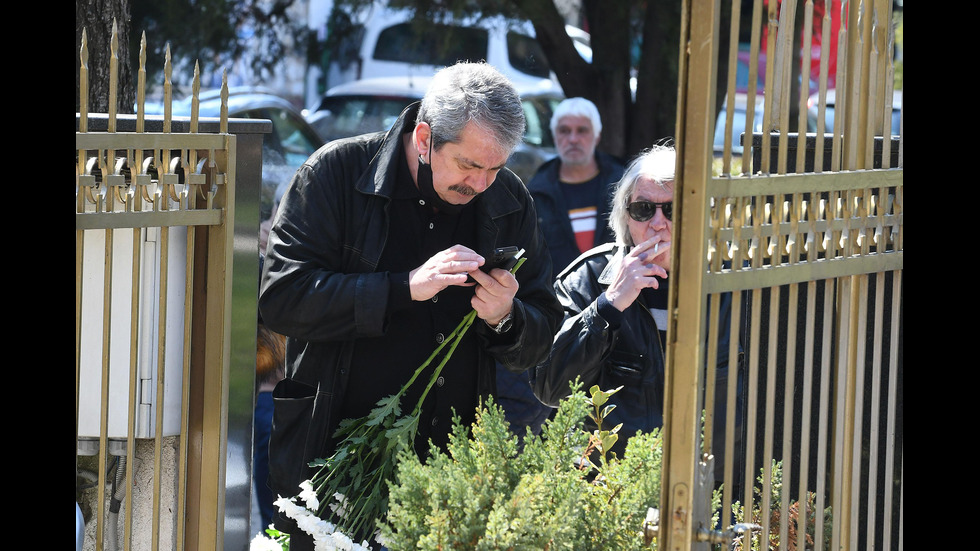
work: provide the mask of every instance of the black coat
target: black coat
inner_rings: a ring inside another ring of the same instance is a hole
[[[540,228],[544,235],[551,256],[555,273],[560,272],[580,255],[574,232],[569,217],[569,209],[559,186],[559,178],[560,158],[556,157],[542,165],[537,171],[528,184],[528,188],[534,200]],[[596,160],[599,167],[599,179],[602,184],[597,191],[596,201],[597,215],[593,246],[615,241],[615,237],[608,223],[612,194],[624,172],[624,167],[615,157],[596,150]]]
[[[621,423],[620,438],[613,450],[621,457],[628,438],[638,431],[648,432],[663,425],[664,414],[665,346],[653,316],[641,296],[621,314],[618,327],[614,327],[599,313],[598,298],[609,286],[619,264],[628,251],[626,247],[609,244],[593,248],[559,274],[555,283],[556,293],[565,313],[564,321],[556,336],[550,360],[537,367],[533,383],[535,393],[542,402],[554,406],[571,392],[569,384],[580,376],[583,392],[597,384],[605,392],[621,386],[625,387],[609,399],[616,407],[604,422],[603,429],[608,430]],[[719,350],[715,383],[722,389],[727,385],[730,312],[730,296],[723,295],[720,305]],[[716,403],[716,420],[724,421],[724,402],[719,399]],[[589,422],[589,430],[596,428]]]
[[[414,121],[418,105],[408,107],[388,133],[378,133],[332,142],[320,149],[298,171],[284,197],[270,235],[258,304],[266,327],[287,336],[286,379],[276,388],[274,421],[270,445],[270,478],[273,489],[285,497],[299,493],[298,484],[312,475],[307,462],[330,453],[350,370],[366,368],[351,364],[354,339],[384,335],[388,318],[389,276],[375,271],[390,231],[387,210],[403,150],[401,135]],[[475,200],[471,215],[476,216],[477,252],[489,259],[495,247],[515,245],[525,248],[527,260],[516,275],[521,287],[515,299],[513,328],[500,337],[479,321],[471,328],[478,341],[478,386],[481,396],[494,392],[494,359],[512,371],[521,372],[545,360],[562,313],[553,293],[551,263],[538,228],[532,200],[519,179],[508,170],[501,170],[493,184]],[[393,362],[398,360],[397,351],[392,351]]]

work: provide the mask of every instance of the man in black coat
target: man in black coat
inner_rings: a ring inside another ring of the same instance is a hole
[[[275,411],[270,447],[270,479],[274,490],[285,497],[299,494],[298,484],[313,474],[307,462],[330,455],[336,443],[333,436],[342,419],[364,417],[380,399],[396,393],[469,311],[476,309],[478,319],[464,337],[424,402],[415,448],[424,454],[430,440],[441,447],[447,443],[454,413],[471,422],[480,399],[495,392],[495,363],[520,372],[545,360],[562,314],[552,286],[552,265],[538,229],[533,203],[521,181],[504,166],[513,149],[522,141],[525,122],[520,98],[510,81],[485,63],[460,63],[437,73],[421,103],[408,107],[390,131],[330,142],[301,166],[284,197],[270,233],[259,304],[265,325],[286,337],[286,377],[274,392]],[[523,247],[526,261],[515,275],[504,269],[480,271],[497,247]],[[424,381],[402,398],[409,410],[420,397]],[[304,544],[293,530],[292,549]]]

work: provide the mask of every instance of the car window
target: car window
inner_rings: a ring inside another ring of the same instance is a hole
[[[438,30],[422,34],[410,23],[401,23],[384,29],[379,35],[373,56],[377,60],[441,66],[453,65],[460,60],[479,61],[487,58],[488,47],[488,33],[486,29],[441,25],[435,25]]]
[[[319,110],[324,112],[323,120],[317,124],[317,128],[327,141],[339,138],[390,129],[406,106],[416,100],[412,98],[388,96],[343,96],[331,97],[327,96],[322,102]]]
[[[550,75],[550,68],[543,50],[537,40],[529,36],[511,31],[507,33],[507,48],[510,65],[519,71],[529,75],[548,79]]]
[[[550,124],[551,114],[559,101],[550,99],[536,100],[524,99],[522,103],[525,115],[526,125],[524,141],[529,144],[541,147],[549,148],[554,147],[553,139],[550,129]]]
[[[303,121],[297,118],[294,114],[284,110],[272,109],[271,114],[275,131],[283,148],[287,163],[292,166],[298,166],[305,162],[317,148],[317,137],[309,135]]]
[[[274,151],[282,155],[284,163],[289,166],[296,167],[302,165],[317,148],[319,140],[317,136],[310,134],[303,120],[286,110],[273,107],[263,109],[251,110],[243,112],[237,116],[244,118],[269,119],[273,124],[273,133],[264,135],[263,144],[266,149]]]

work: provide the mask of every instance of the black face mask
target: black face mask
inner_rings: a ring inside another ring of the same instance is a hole
[[[430,164],[425,163],[421,155],[419,155],[419,163],[417,179],[418,188],[423,198],[440,211],[450,214],[457,214],[463,210],[469,203],[463,204],[451,204],[442,199],[434,189],[432,169]]]

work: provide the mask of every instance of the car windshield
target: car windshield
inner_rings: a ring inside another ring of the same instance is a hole
[[[481,60],[487,55],[488,33],[485,29],[447,25],[435,25],[436,32],[423,33],[411,23],[402,23],[386,28],[380,34],[372,57],[377,60],[441,66],[449,66],[461,59]]]

